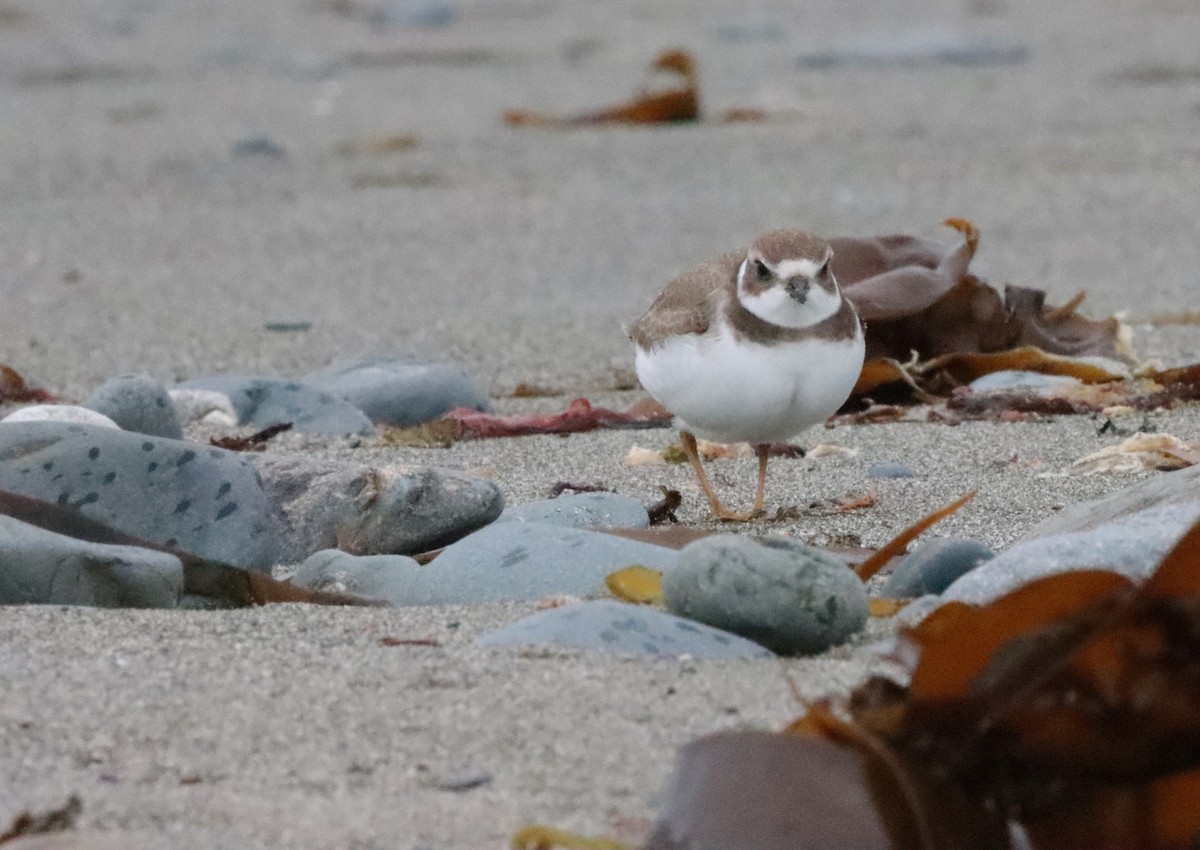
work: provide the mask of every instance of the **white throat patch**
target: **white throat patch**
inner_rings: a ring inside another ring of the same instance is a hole
[[[743,283],[749,260],[745,260],[738,270],[737,296],[742,306],[764,321],[777,326],[791,328],[803,328],[815,325],[834,315],[841,306],[840,292],[830,292],[815,284],[810,286],[804,303],[800,303],[788,294],[783,286],[777,285],[759,293],[748,293]],[[811,260],[783,260],[776,269],[781,277],[787,278],[799,275],[811,276],[817,272],[819,265]]]

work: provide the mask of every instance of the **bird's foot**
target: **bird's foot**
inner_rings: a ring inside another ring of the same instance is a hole
[[[730,510],[720,505],[714,505],[712,508],[712,513],[715,518],[722,522],[748,522],[765,516],[766,512],[760,509],[743,512],[738,512]]]

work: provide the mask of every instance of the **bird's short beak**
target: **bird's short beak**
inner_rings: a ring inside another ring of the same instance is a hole
[[[793,298],[797,303],[802,304],[806,303],[808,289],[811,284],[807,278],[800,276],[796,276],[788,279],[785,283],[785,289],[789,296]]]

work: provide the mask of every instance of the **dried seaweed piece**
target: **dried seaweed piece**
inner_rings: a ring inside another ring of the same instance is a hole
[[[1094,355],[1132,361],[1126,330],[1114,317],[1096,322],[1075,312],[1082,295],[1060,308],[1045,306],[1045,292],[1008,285],[1002,294],[967,271],[979,241],[979,230],[966,220],[951,218],[944,222],[964,235],[961,242],[949,250],[931,241],[900,235],[830,240],[834,250],[833,269],[846,296],[855,305],[866,325],[867,357],[907,362],[914,353],[922,360],[955,353],[994,352],[1033,345],[1050,354],[1075,356]]]
[[[974,498],[976,491],[971,491],[956,501],[927,515],[906,529],[882,547],[873,555],[855,567],[855,572],[861,580],[866,581],[876,574],[894,558],[904,553],[909,543],[930,527],[958,510]]]
[[[210,438],[211,445],[233,451],[265,451],[268,442],[272,437],[293,429],[293,423],[289,422],[275,424],[245,437],[232,437]]]
[[[437,639],[429,638],[399,638],[391,636],[384,636],[378,640],[378,644],[382,647],[411,646],[434,647],[440,647],[441,645]]]
[[[603,124],[652,124],[694,122],[699,120],[700,114],[698,83],[694,60],[690,54],[681,50],[670,50],[660,54],[651,65],[651,72],[665,72],[671,75],[670,81],[664,88],[643,92],[628,102],[566,118],[561,118],[524,110],[509,110],[503,114],[504,123],[514,126],[543,126],[565,128]]]
[[[246,570],[131,535],[83,515],[75,509],[44,501],[6,490],[0,490],[0,513],[53,532],[95,543],[135,546],[171,554],[182,561],[185,593],[207,597],[223,604],[237,606],[261,605],[278,602],[305,602],[324,605],[347,605],[385,607],[386,603],[349,594],[333,593],[294,586],[253,570]]]
[[[1171,470],[1185,468],[1200,462],[1200,442],[1187,443],[1170,434],[1151,434],[1137,433],[1117,445],[1105,447],[1074,462],[1067,470],[1072,475],[1091,475],[1103,473],[1131,473],[1149,470]]]
[[[519,828],[510,841],[511,850],[548,850],[559,846],[565,850],[632,850],[631,846],[620,841],[603,837],[587,837],[544,825],[530,824]]]
[[[38,814],[34,814],[26,810],[18,814],[4,833],[0,834],[0,845],[29,835],[41,835],[69,830],[73,828],[82,808],[82,802],[78,795],[72,794],[62,807]]]
[[[0,364],[0,402],[28,402],[47,403],[57,401],[57,397],[45,389],[28,386],[23,377],[15,370],[4,364]]]
[[[565,434],[585,432],[599,428],[636,428],[659,427],[670,422],[669,418],[665,421],[656,411],[646,414],[616,411],[606,408],[593,406],[586,398],[573,399],[563,412],[554,414],[499,415],[484,413],[468,408],[457,408],[447,413],[440,422],[454,423],[456,439],[479,439],[547,434]]]
[[[616,571],[606,576],[605,585],[611,594],[620,600],[636,604],[654,604],[661,603],[663,599],[662,580],[662,572],[640,565],[632,565]]]
[[[1014,370],[1035,372],[1043,374],[1072,377],[1089,384],[1107,383],[1130,378],[1128,371],[1115,362],[1110,367],[1094,359],[1084,360],[1079,358],[1048,354],[1039,348],[1026,346],[999,352],[960,352],[944,355],[920,364],[916,369],[923,378],[942,372],[957,385],[967,384],[980,377],[999,371]]]
[[[660,489],[663,494],[663,498],[647,507],[650,526],[654,526],[669,523],[674,524],[680,522],[674,512],[682,505],[682,497],[680,492],[660,485]]]

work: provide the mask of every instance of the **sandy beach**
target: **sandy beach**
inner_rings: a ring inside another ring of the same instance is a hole
[[[145,372],[166,383],[219,372],[301,375],[345,356],[409,353],[454,360],[482,380],[501,411],[556,410],[577,395],[617,407],[633,402],[632,351],[621,330],[678,271],[776,226],[803,226],[829,236],[902,232],[951,241],[942,219],[966,216],[983,231],[974,271],[993,282],[1040,287],[1058,304],[1086,288],[1088,315],[1126,314],[1139,354],[1173,366],[1200,361],[1198,327],[1162,319],[1195,308],[1200,285],[1200,10],[1181,0],[1074,0],[1048,5],[1007,0],[788,3],[454,0],[445,27],[406,26],[382,14],[407,4],[132,0],[116,4],[7,2],[0,4],[0,362],[72,401],[119,372]],[[635,841],[643,837],[679,745],[718,728],[779,727],[802,710],[788,680],[804,699],[845,692],[873,668],[872,644],[886,623],[817,658],[753,662],[631,661],[575,652],[490,652],[471,646],[478,634],[533,611],[534,604],[356,610],[290,606],[222,612],[120,611],[31,606],[0,609],[0,831],[20,810],[54,808],[76,793],[84,803],[75,839],[44,846],[85,848],[433,850],[504,847],[514,830],[530,820]],[[1061,507],[1115,492],[1139,477],[1060,475],[1073,460],[1119,440],[1083,415],[1036,423],[890,424],[815,429],[802,440],[856,448],[858,455],[772,462],[768,503],[805,506],[866,488],[870,464],[901,461],[918,477],[878,483],[875,507],[843,513],[805,509],[800,519],[741,528],[822,543],[851,536],[876,547],[914,519],[972,489],[979,497],[936,531],[1003,548]],[[686,467],[625,466],[632,445],[661,449],[676,437],[666,429],[457,443],[450,449],[415,449],[286,435],[271,450],[465,469],[496,481],[510,505],[546,497],[555,481],[596,482],[649,503],[664,483],[684,493],[683,523],[707,525],[705,504]],[[695,53],[707,119],[696,126],[558,131],[504,126],[507,107],[567,114],[626,99],[645,81],[647,63],[665,46]],[[1007,65],[801,68],[796,60],[863,34],[978,33],[1028,46],[1027,59]],[[750,499],[754,460],[714,464],[717,485]],[[1200,439],[1200,408],[1150,415],[1157,431]],[[734,106],[765,109],[767,122],[723,125],[717,116]],[[366,139],[412,135],[393,152],[351,152]],[[560,393],[543,399],[510,398],[520,382]],[[437,646],[380,646],[382,637],[436,639]]]

